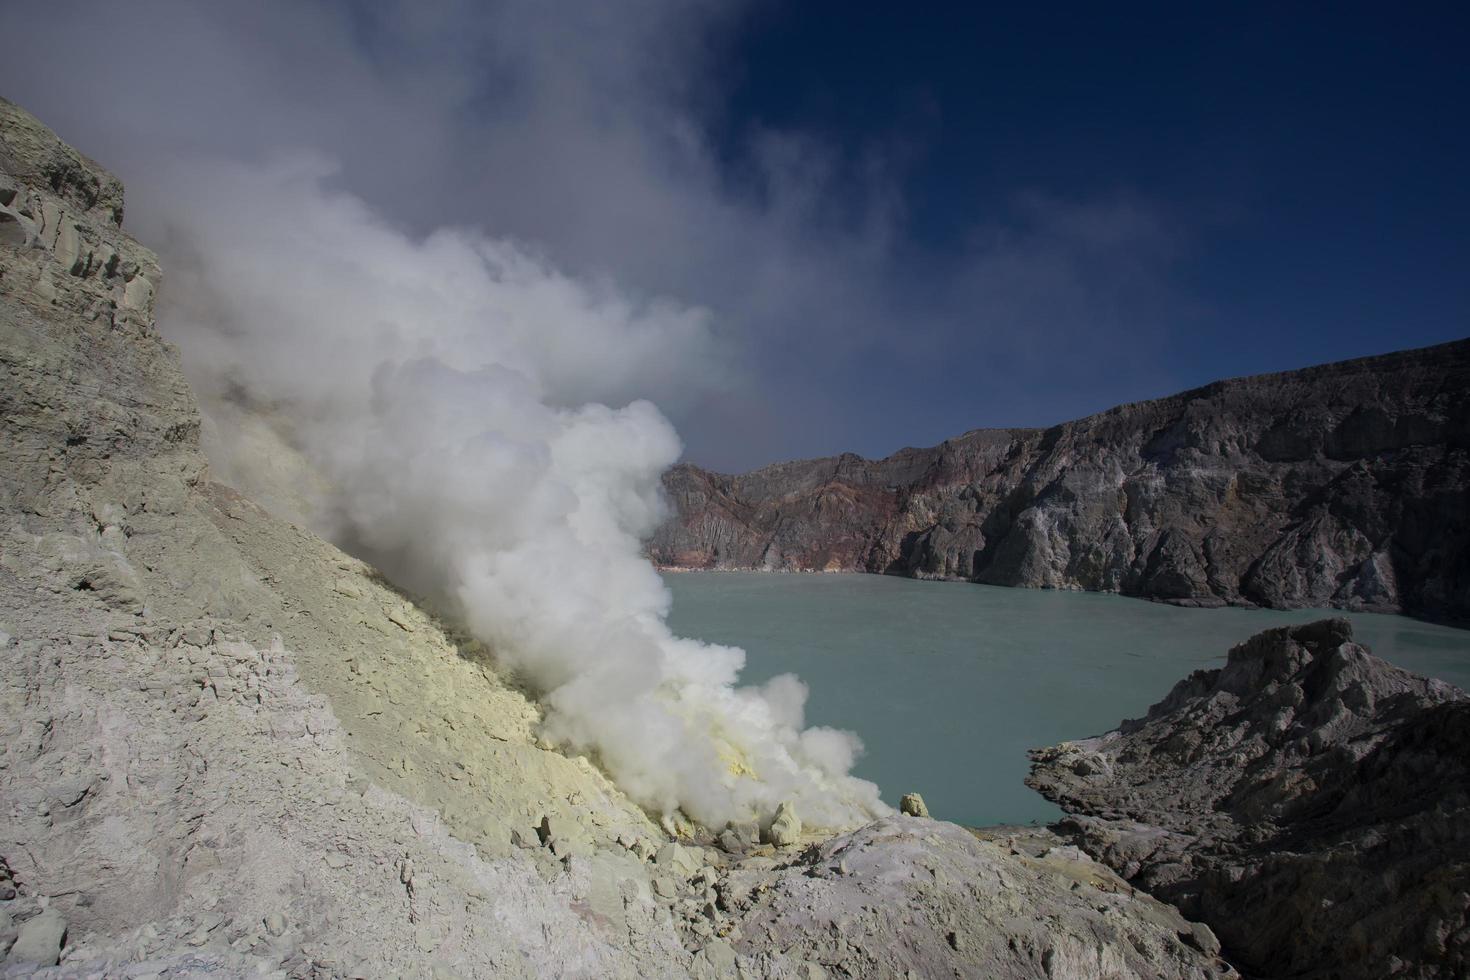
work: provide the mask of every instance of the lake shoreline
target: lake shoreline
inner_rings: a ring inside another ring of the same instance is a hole
[[[1220,666],[1228,650],[1262,630],[1342,615],[1332,610],[1195,609],[1162,603],[1123,602],[1117,593],[983,586],[967,589],[936,589],[907,577],[852,573],[777,574],[729,570],[715,576],[668,572],[663,578],[673,597],[670,625],[680,635],[745,649],[747,657],[741,683],[760,684],[780,673],[795,673],[811,690],[805,723],[854,730],[867,746],[855,772],[878,783],[892,806],[903,792],[921,791],[936,816],[974,827],[1051,822],[1061,814],[1023,786],[1026,752],[1036,746],[1109,730],[1122,718],[1139,716],[1175,682],[1196,670]],[[1390,662],[1461,685],[1470,684],[1470,633],[1397,615],[1349,613],[1365,644]]]
[[[1174,599],[1131,594],[1115,590],[1097,590],[1071,586],[1035,585],[1003,585],[979,582],[967,578],[924,573],[872,572],[850,568],[830,569],[699,567],[663,564],[650,558],[650,562],[659,574],[711,574],[726,575],[735,574],[888,578],[913,581],[956,584],[1039,592],[1074,593],[1112,596],[1179,608],[1208,610],[1238,609],[1258,611],[1293,612],[1308,610],[1325,614],[1362,614],[1400,617],[1412,621],[1464,631],[1470,634],[1470,619],[1439,617],[1409,612],[1393,608],[1355,608],[1295,606],[1289,607],[1273,607],[1247,601],[1204,598]]]

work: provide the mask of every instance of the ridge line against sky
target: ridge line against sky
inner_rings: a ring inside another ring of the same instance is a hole
[[[607,295],[705,317],[710,337],[697,364],[681,354],[639,388],[676,423],[690,460],[726,472],[852,450],[872,459],[979,427],[1047,425],[1207,382],[1452,340],[1470,331],[1470,128],[1457,121],[1470,93],[1470,12],[1461,7],[1236,5],[1224,11],[1149,5],[1026,12],[965,5],[916,11],[825,2],[727,4],[640,0],[620,4],[265,2],[235,6],[140,0],[122,17],[100,1],[8,2],[13,43],[0,69],[0,90],[126,180],[131,228],[170,259],[167,229],[150,225],[150,204],[168,197],[161,164],[193,155],[252,163],[306,150],[336,163],[333,184],[366,200],[402,234],[417,238],[445,225],[483,229]]]

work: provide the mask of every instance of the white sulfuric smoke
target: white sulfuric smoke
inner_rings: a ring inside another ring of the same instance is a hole
[[[679,400],[710,381],[718,359],[706,312],[665,301],[635,303],[609,283],[571,279],[518,245],[465,230],[440,230],[419,241],[390,227],[363,201],[329,189],[330,167],[308,157],[262,167],[182,166],[148,208],[164,215],[162,245],[171,269],[160,324],[181,346],[191,379],[218,422],[215,464],[226,475],[299,509],[325,533],[372,557],[402,584],[442,602],[544,696],[546,738],[592,755],[628,794],[657,814],[679,810],[708,825],[770,815],[779,801],[793,799],[804,821],[830,827],[853,824],[884,810],[873,785],[848,775],[860,745],[851,733],[802,726],[806,687],[789,674],[759,687],[737,687],[743,651],[675,637],[665,622],[671,598],[639,544],[663,516],[659,477],[682,451],[675,431],[643,393]],[[277,434],[300,455],[279,453]]]

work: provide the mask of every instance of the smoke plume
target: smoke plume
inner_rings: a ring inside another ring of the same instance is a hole
[[[884,809],[875,787],[848,774],[860,746],[853,734],[803,726],[804,685],[788,674],[759,687],[737,687],[743,651],[675,637],[665,623],[671,597],[639,546],[664,513],[658,476],[680,455],[679,438],[646,393],[676,401],[713,382],[719,349],[707,312],[666,300],[630,297],[611,284],[565,276],[525,247],[468,230],[442,229],[419,239],[395,229],[362,200],[330,187],[331,168],[319,158],[297,157],[259,166],[217,163],[181,165],[147,207],[163,217],[162,249],[172,262],[160,325],[181,347],[189,375],[213,419],[210,447],[220,473],[379,563],[392,578],[442,604],[542,694],[547,739],[596,758],[620,787],[656,814],[679,810],[708,825],[769,815],[788,798],[809,823],[848,825]]]

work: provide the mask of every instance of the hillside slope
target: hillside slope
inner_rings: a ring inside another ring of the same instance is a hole
[[[543,749],[536,735],[541,708],[498,671],[486,652],[457,636],[361,562],[213,481],[199,445],[200,415],[171,349],[152,322],[160,268],[151,253],[123,233],[121,184],[21,110],[0,99],[0,915],[0,976],[585,977],[979,975],[1001,977],[1231,977],[1211,934],[1046,833],[981,840],[952,825],[903,815],[827,840],[808,833],[778,846],[758,843],[759,828],[662,827],[629,801],[590,761]]]
[[[664,477],[675,512],[648,544],[651,557],[665,567],[859,571],[968,580],[998,585],[1107,591],[1194,605],[1253,604],[1279,608],[1327,606],[1470,619],[1470,341],[1276,374],[1224,381],[1164,399],[1127,405],[1048,429],[976,430],[933,448],[904,450],[877,462],[851,455],[775,465],[734,477],[681,464]]]

